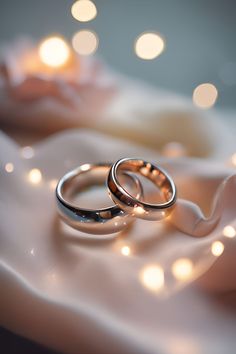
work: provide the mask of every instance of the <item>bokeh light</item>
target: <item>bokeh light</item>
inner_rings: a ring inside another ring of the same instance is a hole
[[[56,68],[65,65],[68,60],[70,56],[70,49],[68,45],[64,39],[60,37],[49,37],[42,41],[39,47],[39,55],[42,62],[48,66]]]
[[[79,54],[85,56],[87,56],[95,53],[98,47],[98,39],[97,35],[93,32],[89,30],[82,30],[76,33],[75,33],[72,39],[72,45],[75,51]]]
[[[203,83],[196,87],[193,93],[193,101],[196,106],[203,109],[208,109],[214,106],[218,96],[218,92],[216,88],[213,84],[209,83]]]
[[[33,148],[29,146],[26,146],[22,148],[21,151],[21,156],[26,159],[29,159],[33,157],[34,155],[34,150]]]
[[[236,165],[236,153],[234,153],[231,157],[231,162],[235,167]]]
[[[234,238],[236,235],[236,231],[234,227],[230,225],[228,225],[224,227],[223,230],[223,235],[226,237],[230,238]]]
[[[139,206],[135,206],[133,209],[134,213],[134,215],[141,215],[145,214],[145,209],[144,211],[143,207]]]
[[[36,168],[35,168],[31,170],[30,170],[28,175],[29,181],[33,184],[39,184],[41,182],[42,178],[42,174],[40,170]]]
[[[7,163],[6,163],[5,167],[5,171],[8,173],[12,173],[14,171],[14,167],[13,163],[9,163],[11,162]]]
[[[157,57],[163,52],[165,45],[163,38],[158,34],[153,32],[147,32],[142,34],[136,39],[135,46],[135,50],[136,54],[139,58],[147,60],[151,60]]]
[[[156,292],[160,291],[163,288],[164,284],[164,272],[162,267],[158,265],[154,264],[150,265],[146,265],[141,271],[139,275],[140,282],[141,282],[144,287],[151,291]]]
[[[162,154],[167,157],[173,158],[177,158],[182,157],[187,155],[187,152],[185,148],[181,143],[175,142],[170,142],[165,145],[162,150]]]
[[[122,247],[121,250],[122,255],[127,256],[129,256],[131,252],[130,247],[126,245]]]
[[[222,254],[224,250],[224,246],[222,242],[220,241],[216,241],[212,243],[211,250],[212,254],[217,257],[221,255]]]
[[[176,279],[181,280],[186,280],[190,278],[192,274],[193,268],[193,264],[191,260],[187,258],[180,258],[175,261],[172,266],[172,272]]]
[[[78,0],[72,5],[71,12],[73,17],[77,20],[81,22],[85,22],[90,21],[95,18],[97,14],[97,10],[95,5],[92,1],[88,0]]]

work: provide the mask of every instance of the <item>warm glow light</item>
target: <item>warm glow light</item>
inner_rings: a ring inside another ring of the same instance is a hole
[[[231,158],[231,161],[234,166],[236,166],[236,153],[234,153]]]
[[[140,275],[140,280],[143,285],[144,286],[148,289],[154,292],[158,292],[164,285],[164,272],[162,268],[158,265],[147,265],[141,270]]]
[[[89,55],[93,54],[97,49],[98,45],[98,39],[97,35],[93,32],[89,30],[82,30],[74,34],[74,35],[72,39],[72,45],[74,49],[78,54],[86,56]]]
[[[95,18],[97,14],[97,10],[95,5],[92,1],[88,0],[78,0],[72,5],[71,12],[73,17],[77,20],[81,22],[86,22],[91,20]]]
[[[219,256],[223,253],[224,249],[224,247],[223,243],[219,241],[214,241],[216,242],[213,242],[211,247],[211,251],[214,256]]]
[[[42,179],[42,175],[40,170],[36,168],[35,168],[31,170],[30,171],[28,175],[29,181],[33,184],[38,184],[40,183]]]
[[[175,261],[172,266],[172,272],[176,279],[181,280],[186,280],[190,278],[193,270],[193,265],[191,260],[187,258],[180,258]]]
[[[121,249],[121,251],[122,255],[127,256],[129,256],[131,251],[129,246],[123,246]]]
[[[145,212],[145,210],[140,206],[135,206],[137,207],[133,207],[135,208],[133,209],[135,214],[140,215],[144,214]]]
[[[213,84],[209,83],[204,83],[196,87],[193,93],[193,101],[195,105],[201,108],[206,109],[210,108],[214,105],[216,101],[218,96],[218,92],[216,88]]]
[[[65,40],[59,37],[51,37],[46,39],[40,44],[39,49],[39,55],[42,62],[47,65],[51,67],[55,67],[56,68],[62,66],[68,61],[70,54],[70,50],[68,45],[65,41]]]
[[[91,165],[89,164],[82,164],[84,165],[80,166],[81,171],[85,171],[84,172],[88,171],[91,167]]]
[[[236,231],[234,227],[230,225],[228,225],[224,227],[223,231],[223,235],[229,238],[234,238],[236,235]]]
[[[34,156],[34,152],[33,148],[29,146],[26,146],[21,149],[21,154],[23,158],[28,159],[32,158]]]
[[[182,157],[187,155],[186,150],[182,144],[177,142],[170,142],[165,145],[162,151],[162,154],[165,156],[175,158]]]
[[[11,163],[7,163],[5,166],[5,168],[6,172],[11,173],[14,171],[14,165]]]
[[[164,45],[164,41],[161,37],[161,36],[156,33],[148,32],[150,33],[144,33],[139,36],[136,41],[135,45],[135,49],[136,55],[142,59],[149,60],[151,60],[155,58],[161,54],[164,49],[165,43]]]
[[[169,341],[166,341],[166,350],[165,352],[169,354],[199,354],[203,351],[200,349],[200,345],[196,338],[193,338],[189,336],[177,334],[174,334]]]

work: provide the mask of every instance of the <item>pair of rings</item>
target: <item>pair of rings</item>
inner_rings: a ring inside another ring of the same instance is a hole
[[[101,235],[109,234],[118,232],[133,222],[137,218],[152,220],[161,220],[169,215],[176,200],[176,188],[172,179],[163,169],[141,159],[127,158],[123,158],[112,164],[85,164],[67,173],[59,182],[56,188],[56,196],[59,215],[66,224],[85,233]],[[109,195],[114,203],[112,206],[100,209],[87,209],[79,207],[70,201],[75,193],[80,193],[91,186],[103,184],[106,180]],[[144,201],[142,184],[136,174],[144,177],[151,181],[160,190],[164,202],[153,204]],[[131,194],[127,189],[128,185],[132,190]]]

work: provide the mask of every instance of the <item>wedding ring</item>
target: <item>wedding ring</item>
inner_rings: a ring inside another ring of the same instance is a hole
[[[122,209],[126,212],[138,218],[150,220],[160,220],[166,217],[171,211],[176,199],[176,188],[172,179],[163,169],[141,159],[123,158],[113,164],[108,175],[107,183],[110,195],[113,201]],[[142,201],[139,197],[133,196],[124,188],[119,179],[119,172],[120,173],[129,172],[137,173],[145,177],[158,187],[163,197],[164,202],[152,204]]]
[[[85,164],[67,173],[59,182],[56,189],[56,195],[59,214],[65,223],[70,226],[85,233],[101,235],[114,233],[119,231],[134,221],[134,217],[116,205],[100,209],[87,209],[79,207],[70,201],[75,193],[80,193],[91,186],[104,184],[111,166],[111,164]],[[142,186],[140,183],[138,178],[128,173],[123,173],[124,183],[129,184],[132,190],[138,199],[142,197]]]

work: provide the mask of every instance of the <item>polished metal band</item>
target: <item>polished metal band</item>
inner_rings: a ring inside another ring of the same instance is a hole
[[[70,226],[83,232],[93,234],[102,235],[114,233],[119,231],[134,221],[134,217],[126,212],[117,205],[100,209],[93,209],[95,210],[81,208],[75,205],[70,201],[72,194],[79,193],[89,186],[104,184],[111,166],[111,164],[85,164],[67,173],[59,182],[56,189],[56,195],[59,213],[64,222]],[[142,197],[142,187],[138,178],[128,173],[124,173],[125,181],[130,184],[130,187],[138,199]]]
[[[135,217],[150,220],[160,220],[167,216],[171,210],[176,200],[176,187],[171,177],[162,169],[152,164],[141,159],[123,158],[114,163],[111,168],[108,177],[107,183],[110,195],[113,201],[122,209],[126,212]],[[160,190],[164,200],[164,202],[152,204],[142,201],[141,199],[131,195],[123,186],[121,183],[119,175],[125,172],[130,172],[137,173],[145,177],[154,183]]]

